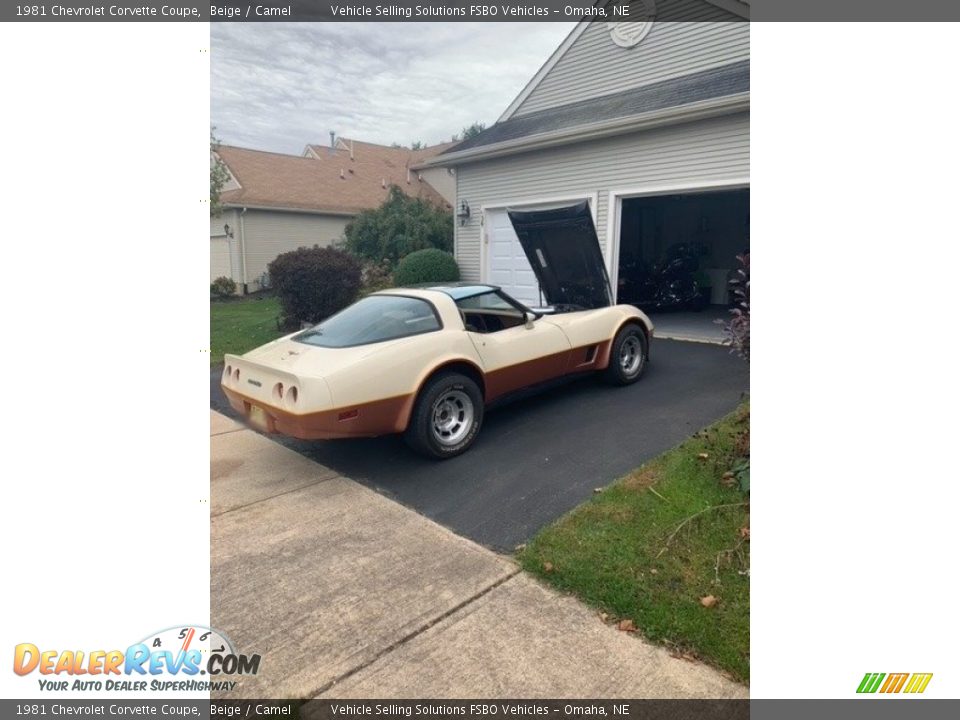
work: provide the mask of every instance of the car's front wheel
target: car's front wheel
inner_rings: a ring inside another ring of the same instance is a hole
[[[441,374],[429,380],[419,393],[404,437],[409,446],[421,454],[436,459],[446,459],[463,453],[473,444],[481,427],[484,411],[483,397],[479,387],[473,379],[459,373],[450,372]]]
[[[623,386],[637,381],[643,373],[648,357],[648,345],[647,336],[641,328],[634,324],[628,324],[621,329],[615,337],[612,344],[608,367],[603,372],[603,379],[610,384]]]

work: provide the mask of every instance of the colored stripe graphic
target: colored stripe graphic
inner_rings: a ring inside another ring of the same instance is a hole
[[[872,693],[876,692],[885,675],[884,673],[866,673],[857,690],[857,693]]]
[[[887,678],[880,690],[881,693],[899,693],[904,684],[909,676],[909,673],[891,673]]]
[[[923,693],[932,678],[932,673],[914,673],[911,678],[904,691],[906,693]]]
[[[864,676],[856,691],[858,693],[867,694],[879,692],[886,694],[905,693],[916,694],[923,693],[932,678],[933,673],[892,673],[888,675],[881,673],[871,673],[867,672]]]

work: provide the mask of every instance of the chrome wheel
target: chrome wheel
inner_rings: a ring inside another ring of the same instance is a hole
[[[432,421],[431,425],[434,438],[441,444],[447,446],[457,445],[468,435],[473,424],[474,418],[474,407],[471,398],[461,390],[452,389],[441,394],[439,398],[433,404],[431,412]]]
[[[620,364],[623,372],[627,377],[631,377],[636,374],[640,370],[643,360],[643,350],[640,338],[635,335],[631,335],[625,338],[621,346],[619,356]]]

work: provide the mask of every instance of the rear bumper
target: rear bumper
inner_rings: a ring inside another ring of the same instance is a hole
[[[251,417],[251,407],[258,407],[266,416],[266,427],[255,426],[259,430],[305,440],[373,437],[403,432],[406,428],[414,398],[413,394],[312,413],[295,414],[251,398],[221,384],[222,389],[232,408],[250,423]]]

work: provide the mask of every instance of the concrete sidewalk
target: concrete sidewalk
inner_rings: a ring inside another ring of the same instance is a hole
[[[226,633],[240,652],[263,655],[258,676],[243,676],[229,698],[377,697],[381,698],[548,697],[640,698],[649,697],[748,697],[747,689],[706,666],[673,658],[663,649],[604,625],[592,610],[545,587],[519,571],[513,561],[458,536],[418,514],[211,411],[211,624]]]

